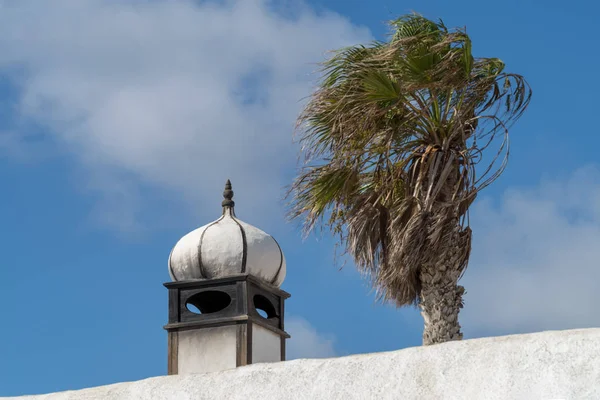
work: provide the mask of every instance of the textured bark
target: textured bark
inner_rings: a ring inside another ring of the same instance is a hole
[[[471,240],[471,234],[470,229],[461,227],[459,223],[460,212],[459,205],[453,203],[453,195],[457,190],[460,179],[460,172],[458,168],[448,174],[442,188],[437,197],[433,212],[436,220],[427,235],[439,238],[432,245],[433,258],[427,261],[421,266],[419,274],[420,283],[419,304],[424,321],[423,345],[428,345],[463,339],[463,335],[458,319],[459,311],[463,306],[462,297],[465,289],[457,283],[465,267],[470,252]],[[446,165],[448,160],[446,155],[440,154],[443,158],[442,165]]]
[[[455,255],[461,251],[450,250],[448,256],[444,258],[446,262],[438,265],[424,265],[420,271],[421,288],[419,302],[422,315],[424,319],[423,345],[428,345],[456,340],[461,340],[463,336],[458,319],[459,312],[463,305],[462,300],[464,288],[458,284],[461,269],[459,258]]]

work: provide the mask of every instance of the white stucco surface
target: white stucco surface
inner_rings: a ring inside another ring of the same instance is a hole
[[[256,324],[253,324],[252,329],[252,363],[260,363],[281,361],[281,338],[280,336],[265,328]]]
[[[178,370],[179,374],[220,371],[236,367],[236,326],[225,326],[221,327],[209,328],[199,330],[190,330],[178,332],[179,341],[178,346]]]
[[[286,262],[283,253],[275,239],[270,235],[259,229],[238,219],[232,209],[225,209],[223,215],[218,219],[208,224],[196,229],[182,237],[173,248],[169,257],[169,273],[172,280],[177,281],[196,279],[212,279],[236,275],[242,273],[242,265],[244,257],[244,239],[246,243],[246,272],[276,286],[280,286],[285,278],[286,274]],[[200,258],[203,262],[200,269]]]
[[[359,355],[333,359],[297,360],[282,363],[260,364],[209,374],[160,377],[90,389],[22,398],[34,400],[70,400],[97,399],[124,400],[143,399],[147,400],[212,399],[244,400],[253,399],[269,400],[296,399],[369,399],[436,400],[440,399],[475,400],[540,400],[545,399],[600,400],[600,329],[583,330],[559,331],[462,341],[433,346],[410,348],[393,352]]]

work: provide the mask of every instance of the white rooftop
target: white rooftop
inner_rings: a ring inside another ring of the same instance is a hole
[[[360,355],[329,359],[298,360],[271,364],[257,364],[217,373],[161,377],[83,390],[19,398],[23,400],[85,400],[97,399],[118,400],[185,400],[220,400],[351,399],[454,400],[540,400],[563,399],[573,400],[600,399],[600,329],[553,331],[531,334],[468,340],[425,347],[416,347],[392,352]]]

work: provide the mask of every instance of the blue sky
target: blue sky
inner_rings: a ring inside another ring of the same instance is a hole
[[[473,0],[424,2],[327,0],[302,2],[245,0],[227,2],[58,0],[52,2],[0,0],[0,247],[2,254],[0,273],[0,396],[53,392],[166,374],[167,293],[161,284],[169,279],[166,264],[170,249],[182,235],[219,217],[222,186],[228,177],[234,185],[237,216],[276,236],[287,257],[289,273],[282,287],[293,295],[286,305],[291,357],[323,357],[406,348],[421,343],[422,319],[416,310],[377,305],[369,288],[350,264],[340,272],[333,262],[333,241],[326,235],[302,240],[297,225],[286,223],[281,198],[295,171],[297,147],[291,141],[293,123],[316,75],[310,75],[326,50],[385,37],[384,21],[413,10],[452,26],[467,26],[477,56],[501,57],[509,70],[526,76],[535,93],[529,110],[511,131],[511,159],[506,173],[476,201],[472,214],[474,245],[470,268],[463,280],[467,290],[461,321],[466,338],[546,330],[600,326],[599,293],[600,190],[596,96],[600,87],[595,72],[600,61],[594,23],[599,7],[588,1],[505,1],[501,5]]]

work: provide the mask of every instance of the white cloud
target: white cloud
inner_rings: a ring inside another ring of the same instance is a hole
[[[335,338],[331,335],[321,334],[307,321],[301,317],[291,316],[286,319],[286,329],[291,337],[287,342],[286,355],[286,359],[290,360],[302,358],[324,358],[335,357],[337,354],[334,347]]]
[[[51,2],[0,0],[0,72],[13,81],[18,97],[18,121],[25,125],[32,121],[50,130],[55,140],[77,157],[90,173],[87,179],[103,178],[90,186],[104,186],[105,194],[114,195],[113,186],[122,187],[122,183],[104,185],[114,170],[124,172],[144,183],[165,189],[198,205],[218,203],[224,180],[231,177],[237,194],[254,213],[272,209],[280,198],[282,185],[286,184],[282,170],[295,165],[296,151],[291,141],[293,125],[303,98],[309,94],[316,62],[323,60],[324,51],[370,39],[370,33],[334,13],[317,13],[301,2],[278,3],[264,0],[195,1],[141,0],[55,0]],[[12,136],[6,146],[14,147],[15,140]]]
[[[600,326],[600,293],[598,289],[600,281],[600,169],[589,167],[577,171],[569,177],[546,180],[534,189],[515,189],[507,191],[498,205],[487,198],[475,207],[473,215],[475,237],[472,261],[463,282],[467,290],[466,305],[461,315],[466,333],[472,336]]]

